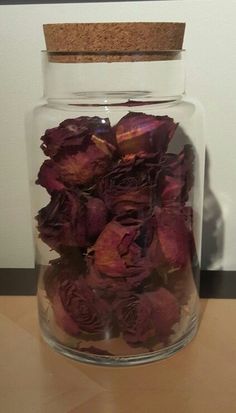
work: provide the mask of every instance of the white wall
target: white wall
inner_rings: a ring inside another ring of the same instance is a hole
[[[210,164],[206,186],[203,264],[204,268],[223,268],[227,270],[236,269],[236,189],[235,145],[236,133],[236,106],[235,102],[236,90],[236,27],[235,23],[236,7],[236,0],[179,0],[177,1],[106,3],[8,6],[0,6],[0,166],[0,267],[29,267],[33,265],[34,259],[33,251],[25,142],[24,117],[38,102],[42,92],[40,50],[45,48],[42,31],[42,24],[52,22],[157,21],[185,21],[187,25],[185,47],[188,51],[187,72],[188,70],[187,90],[190,95],[197,96],[205,106],[207,123],[207,145]]]

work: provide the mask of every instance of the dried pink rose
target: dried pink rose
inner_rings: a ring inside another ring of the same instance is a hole
[[[64,246],[72,246],[85,247],[91,245],[92,243],[103,229],[107,221],[107,211],[103,201],[98,198],[90,197],[82,193],[78,193],[70,191],[62,191],[57,193],[53,193],[50,203],[39,211],[37,218],[40,238],[53,249],[59,250]]]
[[[99,334],[105,334],[107,328],[109,329],[111,321],[111,310],[109,304],[106,302],[90,289],[83,278],[76,280],[67,280],[62,282],[60,286],[59,293],[62,304],[65,311],[76,324],[81,332]]]
[[[153,153],[157,152],[162,153],[166,152],[169,143],[175,132],[177,125],[173,120],[173,119],[167,116],[156,116],[150,115],[140,112],[130,112],[122,118],[120,120],[114,128],[115,131],[117,144],[122,154],[137,153],[142,152]]]

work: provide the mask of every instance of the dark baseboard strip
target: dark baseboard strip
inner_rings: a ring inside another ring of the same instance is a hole
[[[236,271],[224,271],[201,271],[200,294],[201,298],[213,298],[232,299],[236,298]]]
[[[20,269],[0,269],[0,295],[35,295],[37,287],[37,278],[38,272],[34,269]]]
[[[227,298],[231,299],[236,298],[236,271],[201,271],[200,294],[201,298]],[[0,269],[0,295],[27,295],[31,296],[36,294],[37,280],[37,270],[33,269]]]

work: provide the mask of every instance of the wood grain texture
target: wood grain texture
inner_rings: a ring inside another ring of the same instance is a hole
[[[126,368],[99,367],[87,365],[64,358],[53,351],[41,340],[38,327],[36,303],[35,297],[0,297],[0,324],[1,334],[0,349],[1,359],[0,396],[1,412],[17,413],[20,406],[21,412],[44,413],[155,413],[159,412],[172,413],[234,413],[236,409],[236,396],[235,392],[236,370],[233,360],[236,356],[236,335],[233,327],[235,323],[236,300],[202,300],[202,319],[197,336],[186,348],[167,360],[146,365]]]

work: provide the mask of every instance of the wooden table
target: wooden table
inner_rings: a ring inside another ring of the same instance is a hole
[[[236,413],[236,333],[235,329],[236,307],[236,300],[224,299],[216,299],[202,300],[203,316],[198,334],[193,342],[170,359],[138,367],[117,368],[93,366],[75,362],[56,353],[45,344],[40,337],[37,320],[36,297],[2,296],[0,300],[0,363],[1,367],[0,382],[0,412],[5,413],[159,413]]]

